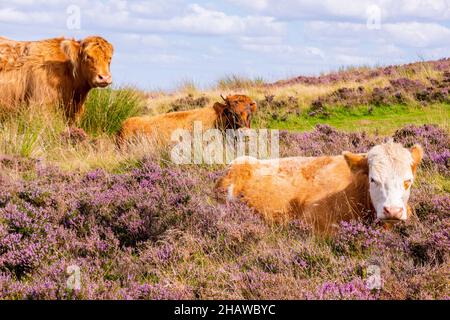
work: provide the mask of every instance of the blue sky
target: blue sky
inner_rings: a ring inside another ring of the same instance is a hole
[[[33,40],[61,36],[80,38],[93,34],[102,35],[114,45],[116,50],[112,65],[114,81],[118,85],[130,84],[149,90],[175,88],[185,81],[192,81],[200,86],[209,86],[225,75],[235,74],[251,77],[261,77],[268,81],[273,81],[299,75],[312,75],[351,65],[379,65],[405,63],[422,59],[435,59],[450,56],[450,0],[323,0],[227,0],[219,1],[197,0],[103,1],[105,0],[0,0],[0,35],[19,40]]]

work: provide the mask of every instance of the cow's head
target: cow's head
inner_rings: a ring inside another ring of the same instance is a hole
[[[229,129],[250,128],[252,116],[256,112],[257,108],[256,102],[249,97],[244,95],[234,95],[225,97],[221,96],[225,103],[215,103],[214,108],[220,119],[222,123],[223,129]]]
[[[423,150],[420,145],[415,145],[409,150],[405,148],[399,143],[389,142],[384,144],[375,146],[369,151],[367,155],[344,152],[343,154],[347,162],[352,170],[366,173],[368,177],[370,198],[378,219],[390,221],[406,220],[408,217],[407,203],[410,196],[410,190],[415,177],[416,170],[422,159],[423,155]]]
[[[113,53],[113,46],[103,38],[96,36],[91,36],[80,41],[68,40],[62,40],[61,47],[63,51],[68,57],[73,68],[73,75],[87,82],[90,87],[106,87],[112,83],[112,78],[110,70],[110,65]]]

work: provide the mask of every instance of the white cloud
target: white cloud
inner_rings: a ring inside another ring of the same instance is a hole
[[[183,0],[162,0],[140,1],[133,0],[135,1],[129,1],[127,8],[129,10],[135,14],[149,18],[150,17],[154,17],[161,18],[166,17],[166,18],[182,12],[184,5]]]
[[[143,47],[150,48],[163,48],[168,46],[168,42],[162,37],[158,35],[146,34],[126,33],[124,34],[116,34],[115,40],[120,42],[123,47],[129,47],[132,49]]]
[[[325,59],[325,53],[319,48],[311,46],[294,45],[286,44],[284,43],[282,38],[276,37],[243,37],[238,40],[241,47],[245,50],[262,54],[271,55],[272,59],[293,59],[297,61],[299,59]]]
[[[185,63],[189,62],[189,59],[180,56],[175,54],[166,54],[162,53],[158,54],[133,53],[119,53],[114,57],[119,61],[132,61],[133,63],[154,64],[159,64],[172,65],[176,63]]]
[[[344,42],[355,45],[355,42],[373,44],[387,45],[390,44],[408,47],[436,47],[450,42],[450,29],[437,23],[430,23],[408,22],[382,24],[380,30],[369,30],[365,24],[346,22],[335,22],[313,21],[305,24],[305,33],[311,38],[316,38],[327,42],[331,45]]]
[[[375,63],[374,59],[372,57],[357,55],[352,54],[349,52],[347,52],[343,54],[337,54],[333,56],[334,63],[338,65],[371,65]]]
[[[22,12],[17,10],[13,8],[4,8],[0,10],[0,22],[17,23],[28,23],[45,24],[50,23],[55,20],[53,20],[51,15],[45,12]]]
[[[437,48],[422,48],[420,52],[418,54],[418,58],[431,59],[439,59],[444,57],[448,57],[450,50],[450,45],[446,44],[444,46]]]
[[[189,6],[188,13],[184,16],[174,18],[168,21],[165,27],[174,31],[185,31],[195,33],[222,34],[251,34],[280,33],[282,32],[284,28],[282,24],[275,21],[275,19],[271,17],[257,16],[248,16],[244,17],[227,15],[223,12],[206,9],[196,4],[194,4]]]
[[[383,26],[392,42],[401,45],[412,47],[435,47],[450,43],[450,29],[438,24],[430,23],[420,23],[414,22],[412,23],[407,23],[387,24]]]
[[[113,66],[117,79],[124,79],[141,83],[174,83],[184,76],[200,77],[202,81],[243,70],[268,78],[294,76],[305,72],[314,73],[346,65],[398,63],[413,61],[421,57],[427,59],[448,56],[450,48],[450,0],[255,0],[198,1],[189,0],[0,0],[0,35],[23,40],[62,36],[80,38],[92,34],[102,35],[114,44],[116,50]],[[81,30],[68,30],[66,26],[67,14],[66,10],[69,5],[79,6],[81,14]],[[381,11],[380,29],[370,30],[366,24],[368,13],[367,9],[376,4]]]
[[[265,9],[267,9],[270,0],[252,0],[248,1],[242,0],[226,0],[229,2],[236,5],[246,7],[250,9],[255,10],[261,11]]]
[[[365,21],[367,18],[367,8],[374,5],[380,7],[382,20],[391,22],[415,19],[438,20],[448,20],[450,17],[450,0],[360,0],[356,1],[352,0],[326,0],[322,1],[310,0],[259,0],[255,1],[241,0],[226,0],[230,3],[235,4],[253,11],[269,14],[275,17],[289,19],[317,19],[318,16],[323,20],[344,20]]]
[[[243,36],[238,39],[238,42],[242,45],[279,45],[283,43],[283,37],[271,36],[251,37],[247,37]]]
[[[81,8],[81,29],[97,29],[132,32],[137,33],[166,33],[170,32],[174,33],[204,35],[244,35],[267,34],[280,34],[284,32],[285,28],[284,24],[269,16],[250,16],[229,15],[221,11],[206,8],[196,4],[183,5],[179,0],[171,0],[167,2],[161,0],[151,1],[132,1],[114,0],[105,2],[97,0],[93,1],[82,0],[75,3]],[[56,20],[62,27],[67,17],[66,8],[72,1],[62,1],[57,4],[51,5],[40,0],[36,1],[40,7],[49,7],[49,11],[33,12],[36,6],[30,6],[29,0],[14,0],[8,3],[9,7],[0,11],[0,22],[12,22],[34,24],[54,25]]]
[[[276,21],[274,18],[261,16],[248,16],[244,17],[233,15],[228,15],[220,11],[216,11],[208,9],[196,4],[188,6],[183,15],[170,18],[171,19],[149,19],[137,18],[130,16],[128,12],[122,12],[117,14],[109,19],[102,19],[94,23],[112,28],[118,26],[139,32],[171,32],[204,35],[267,34],[278,34],[284,32],[284,25]],[[120,24],[116,23],[120,20]]]

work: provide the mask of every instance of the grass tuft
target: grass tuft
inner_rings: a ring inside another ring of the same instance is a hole
[[[34,106],[29,108],[20,108],[10,115],[4,118],[0,124],[0,153],[10,155],[15,155],[30,158],[36,158],[44,155],[49,146],[55,143],[59,143],[59,133],[65,126],[65,122],[62,113],[54,110],[50,111],[38,106]]]
[[[263,78],[259,77],[252,79],[243,76],[237,75],[228,75],[218,81],[217,88],[220,90],[230,90],[245,89],[249,89],[255,87],[262,86],[265,82]]]
[[[94,136],[98,136],[102,134],[113,135],[117,133],[121,126],[124,120],[130,117],[135,116],[142,112],[144,105],[144,95],[139,91],[133,88],[124,88],[116,89],[109,88],[105,89],[96,89],[91,91],[85,106],[86,110],[80,122],[80,126],[88,133]]]

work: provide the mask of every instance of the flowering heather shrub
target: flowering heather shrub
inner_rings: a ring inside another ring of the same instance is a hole
[[[394,135],[393,134],[394,141],[401,143],[406,147],[410,147],[417,143],[421,144],[425,152],[423,161],[423,165],[428,167],[435,168],[444,174],[448,174],[450,166],[450,141],[448,133],[444,130],[436,126],[430,125],[417,126],[411,125],[396,131]]]
[[[368,103],[379,106],[380,105],[387,105],[395,103],[401,103],[405,102],[402,94],[401,91],[397,91],[392,87],[387,86],[389,87],[377,87],[373,89],[372,94],[368,97],[367,98],[367,103]]]
[[[337,299],[444,298],[450,295],[445,267],[449,265],[449,219],[450,198],[447,193],[437,193],[433,185],[423,182],[414,186],[410,202],[416,213],[415,219],[386,231],[376,224],[355,222],[340,224],[334,237],[324,239],[314,235],[310,228],[297,220],[284,225],[269,225],[243,203],[222,203],[217,201],[213,192],[215,181],[224,172],[222,167],[211,168],[190,166],[178,167],[148,159],[141,160],[138,167],[121,174],[114,174],[98,169],[87,173],[67,172],[35,161],[16,158],[2,158],[2,171],[32,172],[27,179],[0,178],[0,299],[202,299],[211,298],[234,299]],[[362,153],[385,138],[359,133],[344,133],[327,126],[318,126],[313,132],[297,133],[281,132],[281,155],[307,155],[340,154],[344,149]],[[405,127],[396,133],[396,139],[406,144],[420,141],[428,154],[448,151],[447,134],[436,127]],[[383,289],[373,292],[364,285],[364,268],[375,258],[382,265]],[[419,171],[446,173],[440,158],[428,156],[427,162]],[[81,287],[72,290],[67,287],[69,266],[79,266]]]
[[[280,150],[281,156],[309,156],[336,155],[340,154],[344,151],[361,152],[366,152],[375,145],[384,142],[387,138],[370,136],[363,132],[345,133],[337,130],[327,125],[317,125],[313,132],[297,132],[281,131],[280,134],[281,149]],[[433,125],[425,125],[421,126],[409,125],[395,132],[393,136],[394,141],[401,143],[406,147],[411,147],[417,143],[421,144],[425,152],[423,163],[425,167],[435,168],[444,174],[448,174],[448,170],[450,166],[450,141],[448,133],[445,130]]]
[[[67,143],[72,144],[76,144],[87,140],[88,136],[84,130],[80,128],[74,127],[70,127],[63,131],[60,136],[62,140]]]
[[[3,222],[0,226],[0,269],[8,270],[13,275],[19,279],[27,273],[37,267],[56,241],[54,227],[49,221],[49,215],[47,210],[36,208],[25,202],[20,210],[16,205],[9,204],[0,211],[0,216]]]
[[[349,222],[341,222],[339,229],[333,242],[333,246],[337,252],[350,254],[353,252],[363,252],[369,249],[374,249],[378,250],[382,249],[383,243],[382,245],[381,239],[383,236],[383,231],[376,229],[357,221],[353,221]]]
[[[339,155],[343,151],[362,152],[366,152],[373,146],[381,142],[382,138],[372,138],[364,132],[347,133],[341,132],[327,125],[317,125],[313,132],[301,132],[303,133],[284,131],[280,131],[280,150],[281,156],[310,156],[333,155]]]
[[[354,69],[341,71],[315,77],[316,76],[301,76],[287,80],[278,81],[274,83],[265,85],[269,87],[291,86],[296,84],[313,85],[327,85],[347,81],[353,81],[361,83],[382,76],[392,76],[398,74],[406,73],[413,74],[417,73],[425,67],[428,67],[433,70],[440,71],[448,71],[450,68],[450,58],[445,58],[435,61],[419,62],[407,64],[399,66],[389,66],[373,69]]]
[[[340,88],[328,95],[320,97],[312,102],[311,107],[311,111],[309,114],[310,116],[314,116],[317,114],[312,113],[319,103],[323,106],[336,105],[341,105],[349,108],[353,106],[363,105],[369,103],[368,96],[365,92],[365,88],[361,86],[357,88],[350,88],[344,87]]]
[[[429,79],[431,87],[418,80],[413,80],[403,77],[389,80],[391,86],[381,87],[375,87],[371,92],[363,87],[353,88],[342,87],[329,94],[319,97],[312,102],[310,115],[315,116],[314,108],[319,104],[324,107],[331,106],[344,106],[348,108],[367,104],[377,106],[381,105],[404,104],[417,101],[422,104],[437,102],[446,103],[450,103],[450,77],[447,76],[447,73],[443,73],[443,79]]]
[[[445,217],[450,211],[450,195],[446,194],[433,194],[433,188],[428,185],[424,185],[420,189],[416,188],[412,190],[412,196],[414,199],[414,207],[415,213],[418,217],[420,219],[425,222],[426,221],[434,222]]]
[[[273,95],[266,95],[263,99],[257,100],[258,110],[258,117],[266,117],[275,120],[279,120],[283,121],[287,119],[288,115],[293,113],[298,115],[300,114],[299,109],[298,98],[293,96],[283,97],[276,97]]]
[[[421,81],[417,80],[412,80],[408,78],[400,78],[391,80],[390,79],[390,83],[393,88],[399,90],[397,89],[403,90],[408,92],[421,90],[425,89],[425,86]]]
[[[188,232],[199,238],[205,237],[213,241],[204,243],[205,248],[222,256],[225,252],[239,252],[259,239],[265,227],[260,219],[242,204],[212,205],[198,188],[201,184],[196,177],[182,174],[180,169],[164,168],[153,162],[145,160],[142,167],[122,175],[111,175],[98,169],[83,175],[68,175],[52,168],[41,170],[37,180],[22,183],[17,190],[5,181],[2,190],[8,190],[8,196],[2,197],[0,212],[0,272],[4,274],[2,286],[10,288],[2,294],[9,297],[16,296],[11,283],[24,285],[14,287],[21,292],[17,296],[33,298],[58,298],[65,290],[64,271],[49,284],[39,289],[39,294],[29,292],[30,279],[36,279],[47,272],[46,266],[60,261],[62,256],[69,257],[73,262],[66,261],[65,267],[71,264],[79,265],[84,272],[86,286],[73,297],[84,298],[153,298],[157,299],[191,297],[187,286],[177,284],[174,288],[156,283],[146,283],[144,278],[134,277],[124,288],[118,287],[126,274],[105,271],[119,253],[130,259],[136,250],[142,253],[142,257],[151,257],[152,264],[161,265],[175,263],[185,250],[182,243],[159,245],[173,232]],[[146,270],[139,270],[145,276]],[[103,290],[108,286],[112,290]]]
[[[432,210],[437,213],[442,212],[440,213],[450,212],[450,198],[449,196],[441,195],[434,195],[431,200],[432,206]]]
[[[39,163],[39,160],[36,160],[24,158],[16,156],[10,156],[0,155],[0,170],[12,170],[18,172],[22,172],[36,169],[36,167]]]
[[[203,96],[196,99],[194,97],[191,93],[189,95],[183,98],[176,99],[175,101],[170,104],[170,108],[168,112],[171,112],[187,110],[198,108],[202,108],[206,106],[210,101],[211,100],[207,97]]]
[[[409,242],[409,251],[413,259],[415,265],[437,265],[444,264],[448,259],[448,250],[450,246],[450,240],[449,231],[450,231],[448,226],[443,226],[443,230],[436,231],[430,235],[428,239],[425,239],[417,237],[413,237]]]

